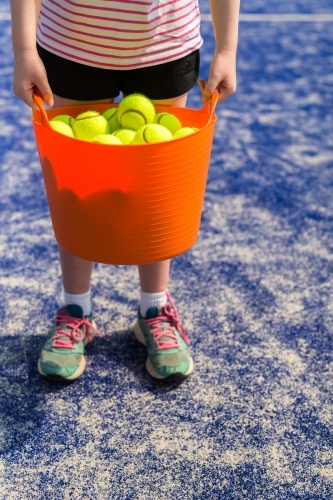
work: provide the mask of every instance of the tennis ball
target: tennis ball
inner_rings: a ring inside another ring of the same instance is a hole
[[[102,134],[107,134],[109,131],[109,126],[107,120],[99,112],[90,110],[85,112],[78,115],[74,124],[73,128],[76,138],[88,141],[92,141],[95,136]]]
[[[175,139],[187,136],[192,134],[198,130],[197,128],[187,127],[183,127],[176,132],[174,133],[173,138]]]
[[[159,124],[165,127],[170,131],[173,136],[176,131],[177,131],[182,128],[181,122],[179,120],[176,116],[170,113],[164,112],[160,112],[162,113],[157,113],[155,117],[154,123]]]
[[[128,129],[120,129],[116,131],[112,134],[112,135],[118,138],[124,144],[131,144],[133,140],[136,133],[134,130]]]
[[[52,121],[51,119],[50,124],[52,128],[52,129],[60,133],[70,137],[75,137],[74,133],[71,127],[65,123],[64,123],[60,121]]]
[[[174,139],[170,131],[164,127],[160,125],[156,124],[150,124],[142,127],[137,131],[135,135],[133,140],[133,144],[143,144],[161,142],[168,141]]]
[[[118,108],[110,108],[101,115],[108,121],[110,134],[117,130],[121,128],[121,126],[118,120],[118,115],[117,117],[118,112]]]
[[[59,115],[51,119],[51,122],[57,121],[62,122],[71,127],[73,127],[74,121],[75,123],[75,118],[74,118],[69,115]]]
[[[155,109],[154,105],[151,100],[140,94],[132,94],[127,96],[119,103],[118,110],[118,119],[122,127],[137,130],[146,124],[150,124],[154,122],[155,114]]]
[[[122,144],[121,140],[114,136],[110,134],[102,134],[93,138],[92,142],[96,143],[105,144],[122,145]]]

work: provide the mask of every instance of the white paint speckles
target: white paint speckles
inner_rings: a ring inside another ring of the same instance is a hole
[[[146,353],[134,338],[131,327],[136,317],[139,298],[138,274],[136,267],[99,265],[94,268],[92,287],[95,319],[104,336],[88,347],[86,373],[74,384],[62,387],[40,380],[36,372],[37,351],[62,299],[60,268],[28,108],[11,94],[12,55],[6,50],[1,51],[0,118],[7,128],[1,142],[0,283],[1,298],[0,375],[1,437],[0,496],[10,500],[52,500],[55,491],[64,499],[124,500],[218,498],[269,500],[281,497],[313,495],[324,500],[331,498],[333,456],[331,448],[333,363],[330,350],[333,315],[331,268],[332,256],[331,132],[333,123],[328,108],[331,71],[321,71],[331,44],[329,32],[315,26],[259,25],[242,24],[240,32],[238,93],[217,108],[218,119],[200,234],[195,247],[172,263],[170,290],[192,342],[195,372],[180,386],[154,383],[145,372]],[[206,40],[202,55],[202,76],[208,72],[208,62],[214,47],[211,30],[205,23],[202,29]],[[9,47],[10,22],[2,26],[0,47]],[[189,97],[189,107],[202,107],[198,90]],[[276,0],[269,8],[282,8]],[[255,0],[252,7],[263,7]]]

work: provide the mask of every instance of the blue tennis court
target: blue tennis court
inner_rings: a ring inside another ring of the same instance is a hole
[[[145,350],[137,344],[132,331],[139,296],[136,267],[95,265],[92,286],[96,321],[104,336],[88,347],[86,373],[72,385],[51,384],[37,375],[38,354],[62,297],[58,257],[30,117],[30,110],[13,95],[9,8],[6,1],[0,0],[0,204],[1,210],[0,263],[0,498],[6,500],[56,500],[77,499],[106,500],[191,499],[232,500],[332,500],[333,484],[332,386],[333,382],[333,196],[333,6],[331,0],[274,1],[244,0],[241,10],[237,93],[218,107],[215,136],[199,239],[192,249],[172,262],[170,290],[177,299],[178,311],[191,338],[196,371],[182,384],[158,384],[145,372]],[[206,79],[214,43],[208,4],[201,0],[203,38],[201,77]],[[188,106],[198,109],[201,105],[199,88],[191,90]]]

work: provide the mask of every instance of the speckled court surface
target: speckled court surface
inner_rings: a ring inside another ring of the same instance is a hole
[[[333,358],[332,345],[333,323],[332,273],[333,265],[332,141],[333,22],[274,17],[273,21],[244,19],[240,25],[237,94],[218,108],[217,125],[200,235],[194,249],[173,261],[170,288],[191,339],[196,371],[183,385],[155,383],[144,370],[145,353],[135,340],[131,330],[139,298],[136,268],[96,265],[93,281],[95,319],[105,336],[89,346],[87,372],[75,383],[66,387],[41,380],[36,371],[37,355],[61,297],[61,284],[55,244],[28,110],[11,92],[12,59],[7,1],[0,0],[0,189],[1,223],[0,314],[0,500],[91,500],[188,500],[192,499],[259,500],[329,500],[333,499],[332,400]],[[333,14],[331,0],[289,2],[244,0],[241,11],[245,14]],[[206,15],[203,25],[202,78],[206,78],[213,42],[211,26]],[[189,107],[201,107],[197,88],[190,94]],[[209,11],[202,1],[203,15]]]

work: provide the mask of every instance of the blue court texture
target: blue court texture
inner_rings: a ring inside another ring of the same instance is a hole
[[[28,108],[12,94],[12,57],[8,3],[0,0],[0,183],[1,251],[0,284],[0,498],[6,500],[124,499],[329,500],[333,498],[332,401],[333,371],[333,296],[332,292],[333,244],[332,160],[333,10],[332,0],[275,1],[243,0],[241,11],[237,94],[218,107],[215,136],[199,239],[192,249],[173,261],[169,287],[191,339],[196,371],[184,384],[160,384],[151,379],[144,369],[145,353],[132,334],[139,296],[136,268],[95,265],[92,287],[96,322],[104,335],[88,348],[88,368],[80,380],[65,386],[40,379],[36,367],[40,347],[62,298],[59,265]],[[203,38],[201,77],[206,79],[214,43],[207,2],[201,1]],[[188,107],[201,107],[198,88],[191,90]]]

